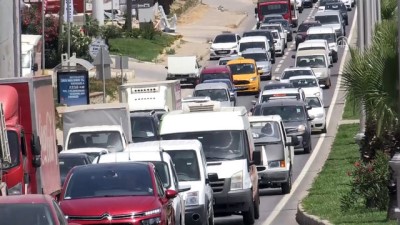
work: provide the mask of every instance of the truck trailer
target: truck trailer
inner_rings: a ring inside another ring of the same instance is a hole
[[[0,102],[3,104],[8,143],[10,149],[11,163],[3,168],[3,179],[7,186],[7,191],[9,195],[31,194],[47,194],[55,196],[60,193],[61,188],[59,167],[57,153],[54,98],[53,93],[52,80],[51,76],[42,76],[38,77],[24,77],[0,79]]]

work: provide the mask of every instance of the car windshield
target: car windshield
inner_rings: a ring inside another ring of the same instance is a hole
[[[123,151],[123,147],[121,135],[118,131],[93,131],[89,132],[76,132],[71,134],[69,138],[68,145],[68,149],[83,148],[92,147],[107,148],[110,152],[114,152]]]
[[[130,119],[131,123],[132,137],[134,139],[143,138],[145,139],[150,138],[154,138],[156,135],[155,127],[153,118],[149,117],[139,116],[131,116]]]
[[[199,140],[202,144],[204,153],[206,157],[207,161],[236,160],[240,159],[244,159],[248,150],[244,140],[245,135],[244,131],[232,130],[233,131],[227,130],[218,131],[212,130],[213,131],[190,132],[170,134],[163,135],[162,139],[168,140],[191,139],[195,139]]]
[[[195,151],[191,150],[181,150],[177,151],[173,150],[175,151],[167,151],[168,153],[171,157],[174,164],[175,168],[179,181],[199,181],[201,180],[200,175],[200,171],[198,163],[198,159]]]
[[[243,37],[258,36],[264,36],[268,38],[269,39],[273,39],[273,38],[270,31],[251,31],[243,33]]]
[[[247,54],[242,54],[242,57],[247,58],[249,58],[255,60],[257,62],[263,62],[261,61],[267,62],[269,61],[268,56],[268,54],[264,53],[245,53]]]
[[[241,52],[247,49],[253,48],[257,48],[266,49],[266,45],[265,42],[243,42],[239,44],[239,51]]]
[[[296,60],[296,66],[299,67],[304,67],[319,68],[323,68],[327,67],[326,60],[325,62],[325,57],[322,55],[308,55],[306,56],[298,56]]]
[[[303,106],[294,106],[288,105],[286,106],[267,106],[262,108],[262,115],[280,115],[283,121],[287,122],[296,121],[302,121],[306,120],[306,115]]]
[[[295,88],[306,88],[315,87],[319,87],[319,85],[316,79],[307,78],[305,79],[298,79],[290,80],[290,84],[291,82]]]
[[[251,122],[251,128],[253,133],[253,137],[256,142],[276,142],[281,141],[281,136],[279,127],[279,123],[270,121],[272,122]]]
[[[346,9],[346,8],[344,4],[341,4],[337,3],[333,4],[329,3],[331,4],[326,4],[325,9],[326,10],[338,10],[345,11],[342,9]]]
[[[290,28],[290,26],[287,20],[283,20],[279,19],[281,20],[277,20],[273,19],[275,20],[270,20],[269,23],[278,23],[282,25],[282,26],[286,28]]]
[[[285,99],[298,99],[300,98],[300,94],[298,93],[286,93],[282,94],[274,94],[262,95],[261,102],[261,103],[266,102],[270,100]]]
[[[280,26],[275,26],[269,25],[267,26],[263,26],[259,29],[272,30],[277,30],[278,32],[282,32],[282,27]]]
[[[147,166],[127,167],[122,167],[114,166],[110,167],[98,168],[94,169],[89,167],[83,168],[75,172],[68,181],[67,187],[64,198],[65,200],[86,198],[107,197],[132,196],[149,196],[153,195],[153,189],[152,180],[149,168]]]
[[[219,101],[223,102],[224,101],[228,101],[228,94],[226,90],[224,89],[206,89],[202,90],[195,90],[194,93],[194,97],[211,97],[209,98],[213,101]]]
[[[335,2],[339,0],[320,0],[319,6],[320,5],[321,6],[325,6],[329,3],[331,2]]]
[[[47,204],[37,203],[10,203],[4,204],[0,204],[0,216],[2,225],[57,225],[53,220],[52,213],[50,208]]]
[[[321,26],[320,24],[314,23],[303,23],[305,24],[300,24],[298,28],[298,32],[307,32],[307,30],[311,27],[317,26]]]
[[[8,163],[4,162],[1,164],[0,165],[2,165],[2,169],[9,169],[19,165],[20,160],[19,157],[19,141],[18,134],[14,131],[7,131],[7,135],[8,139],[11,162],[12,163]],[[2,159],[3,158],[1,149],[0,151],[0,159]]]
[[[223,80],[215,79],[213,80],[207,80],[203,82],[206,83],[223,83],[227,84],[227,85],[230,91],[233,87],[232,88],[232,84],[230,80]]]
[[[307,40],[311,40],[320,39],[326,40],[329,43],[336,43],[336,38],[334,33],[321,33],[319,34],[311,34],[307,35]]]
[[[288,5],[287,3],[283,3],[281,4],[276,4],[260,5],[261,13],[262,15],[275,14],[286,14],[288,11],[289,10]]]
[[[318,21],[322,24],[335,24],[339,23],[339,17],[335,15],[322,15],[320,16],[315,16],[315,20]]]
[[[289,88],[293,88],[293,85],[289,83],[278,83],[280,84],[265,85],[263,89],[264,90],[269,90],[280,89]]]
[[[243,74],[250,74],[255,73],[255,68],[254,64],[248,63],[240,63],[236,64],[230,64],[229,66],[232,72],[232,74],[236,75]]]
[[[310,107],[314,107],[318,108],[323,106],[322,105],[319,98],[317,97],[307,97],[306,99],[307,105],[312,106]]]
[[[84,159],[85,158],[79,157],[75,157],[68,156],[64,157],[59,157],[59,161],[60,175],[65,177],[68,173],[73,167],[87,164]]]
[[[232,43],[236,42],[236,38],[235,35],[231,34],[232,35],[219,35],[215,37],[217,38],[215,38],[213,43]]]
[[[290,70],[288,71],[284,71],[281,77],[281,79],[288,79],[292,77],[299,76],[309,75],[313,75],[312,71],[310,70]]]
[[[201,83],[205,81],[205,80],[220,79],[231,79],[231,77],[229,73],[205,73],[200,75],[200,81]]]

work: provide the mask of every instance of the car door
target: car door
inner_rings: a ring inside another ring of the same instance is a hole
[[[287,159],[287,162],[290,162],[290,165],[293,166],[294,152],[294,146],[289,146],[285,143],[287,143],[287,138],[285,128],[282,121],[280,121],[281,132],[282,134],[282,138],[284,142],[285,150],[285,159]]]
[[[175,217],[176,225],[183,224],[185,224],[185,204],[182,195],[178,194],[177,197],[176,197],[172,200],[173,202],[174,209],[176,210],[175,215]],[[171,190],[173,186],[174,187],[173,189],[178,192],[179,192],[179,182],[175,168],[173,163],[171,160],[168,162],[171,172],[171,179],[173,184],[171,186]],[[182,221],[179,220],[181,219]]]
[[[165,213],[164,215],[166,216],[165,220],[165,222],[166,220],[168,225],[171,225],[175,224],[175,221],[173,220],[175,212],[175,211],[172,204],[172,200],[170,198],[169,201],[166,197],[165,189],[164,188],[163,183],[156,170],[154,168],[153,171],[155,176],[157,192],[160,204],[162,205],[162,209]]]

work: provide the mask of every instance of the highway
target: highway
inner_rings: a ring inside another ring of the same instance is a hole
[[[302,199],[297,199],[295,195],[285,201],[290,204],[283,204],[282,199],[285,197],[281,193],[280,189],[264,189],[259,193],[262,195],[261,200],[260,213],[261,215],[255,224],[272,225],[277,224],[285,225],[296,224],[295,217],[297,206],[297,202]],[[331,76],[332,86],[328,89],[324,89],[324,103],[326,107],[333,107],[337,101],[344,100],[339,98],[333,99],[335,90],[337,86],[339,69],[344,62],[343,58],[344,48],[339,48],[339,59],[331,69]],[[294,65],[294,60],[290,56],[296,53],[295,48],[295,41],[288,43],[288,48],[283,57],[277,57],[276,62],[273,66],[273,76],[279,76],[284,69]],[[325,144],[327,138],[331,142],[333,138],[330,134],[337,131],[332,131],[334,127],[328,127],[328,134],[324,135],[320,138],[321,134],[313,134],[312,137],[313,152],[316,148],[323,148],[325,157],[329,146],[326,142]],[[293,183],[298,178],[304,167],[312,154],[302,154],[300,153],[295,155],[293,175]],[[243,224],[240,216],[232,216],[234,217],[219,218],[216,220],[216,224],[221,225],[238,225]],[[251,101],[255,99],[253,95],[241,95],[237,102],[239,106],[244,106],[249,109],[251,106]],[[255,19],[250,16],[237,31],[241,35],[243,31],[254,29]],[[303,21],[312,16],[318,10],[315,8],[305,8],[302,14],[299,14],[299,24]],[[356,8],[353,8],[353,10],[349,12],[349,24],[346,28],[346,34],[350,35],[353,24],[353,20]],[[334,115],[327,119],[332,118],[330,125],[331,124],[337,123],[340,116],[340,111],[338,108],[334,113],[332,109],[331,115]],[[217,64],[218,60],[214,61],[208,61],[208,65]],[[317,160],[321,167],[324,161]],[[277,210],[279,204],[281,209]],[[292,193],[296,190],[292,189]],[[317,159],[324,157],[317,157]]]

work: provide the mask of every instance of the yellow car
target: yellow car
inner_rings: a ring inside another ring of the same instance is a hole
[[[234,84],[238,91],[239,92],[250,92],[258,94],[260,91],[260,76],[263,72],[262,70],[258,71],[255,60],[251,59],[246,59],[242,57],[228,61],[227,65],[230,67],[231,72],[233,76]]]

